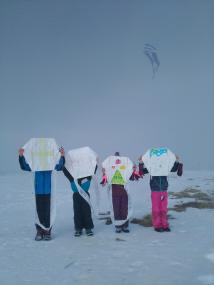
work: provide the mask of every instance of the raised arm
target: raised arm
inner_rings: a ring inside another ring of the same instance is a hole
[[[176,160],[171,170],[171,172],[177,172],[180,162],[179,164],[179,158],[176,154]]]
[[[141,155],[138,160],[139,160],[139,166],[138,164],[139,169],[139,173],[141,176],[149,173],[148,169],[146,168],[142,159],[142,155]]]
[[[102,181],[99,183],[103,186],[105,186],[107,183],[107,176],[105,172],[105,168],[102,168]]]
[[[64,150],[64,149],[62,146],[59,151],[61,154],[61,155],[60,159],[58,163],[55,167],[55,170],[60,171],[62,171],[65,163]]]
[[[133,166],[133,171],[131,176],[130,176],[129,180],[133,181],[137,181],[141,178],[143,178],[143,174],[138,171],[140,170],[138,170],[136,165]]]
[[[62,170],[67,179],[71,182],[75,181],[74,180],[74,178],[73,177],[65,167],[63,167],[63,170]]]
[[[27,165],[24,155],[24,150],[25,149],[21,148],[19,150],[19,163],[22,170],[27,171],[31,171],[31,169],[29,165],[28,163]]]
[[[171,172],[177,172],[178,177],[179,176],[182,176],[183,174],[183,162],[182,164],[179,160],[179,158],[176,154],[176,161],[173,166],[171,170]]]

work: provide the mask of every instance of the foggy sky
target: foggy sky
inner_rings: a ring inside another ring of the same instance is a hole
[[[1,157],[0,172],[20,171],[17,159],[17,149],[32,137],[54,137],[59,145],[63,145],[66,150],[88,145],[98,153],[101,160],[114,152],[118,151],[136,161],[140,154],[144,153],[149,147],[166,146],[181,157],[186,169],[214,169],[214,55],[214,1],[210,0],[90,0],[21,0],[13,1],[0,0],[0,121],[1,143],[0,153]],[[144,43],[150,43],[158,49],[160,67],[154,79],[150,62],[143,52]]]

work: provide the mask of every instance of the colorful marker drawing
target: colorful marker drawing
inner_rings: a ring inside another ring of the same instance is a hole
[[[167,148],[154,148],[152,149],[151,149],[150,153],[150,157],[155,156],[159,157],[160,156],[167,153]]]

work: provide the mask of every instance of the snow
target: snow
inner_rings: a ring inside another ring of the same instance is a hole
[[[53,231],[53,239],[49,241],[34,242],[35,231],[34,224],[34,216],[35,210],[32,177],[30,173],[21,172],[17,174],[0,175],[1,200],[0,206],[0,284],[8,285],[19,284],[45,284],[80,285],[85,284],[102,285],[141,285],[183,285],[214,284],[214,221],[212,209],[197,209],[189,208],[184,212],[179,213],[173,211],[169,212],[175,219],[170,220],[172,232],[168,233],[158,233],[149,227],[145,227],[135,224],[130,224],[130,234],[116,234],[112,225],[105,225],[105,221],[94,218],[95,229],[93,237],[82,236],[78,238],[73,236],[73,221],[72,194],[69,184],[61,173],[57,173],[57,217]],[[214,192],[214,172],[208,171],[188,171],[180,178],[173,175],[169,180],[169,191],[181,191],[188,187],[193,187],[208,193]],[[149,182],[147,176],[143,181],[132,183],[129,191],[132,192],[134,211],[133,217],[140,218],[149,213],[151,205],[150,198]],[[100,188],[101,210],[108,211],[107,193],[105,188]],[[169,199],[169,207],[173,206],[179,200]],[[96,197],[91,188],[92,203],[95,204]]]

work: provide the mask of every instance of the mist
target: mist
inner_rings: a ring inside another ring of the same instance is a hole
[[[157,1],[88,0],[70,1],[65,0],[59,1],[52,0],[38,1],[25,0],[15,1],[1,1],[0,3],[0,94],[1,102],[0,106],[1,154],[2,162],[0,168],[1,173],[19,171],[18,158],[18,148],[25,144],[31,137],[54,137],[59,145],[67,150],[88,145],[98,153],[101,160],[116,151],[135,160],[149,148],[161,146],[167,147],[180,156],[186,169],[214,169],[214,128],[214,59],[213,55],[214,45],[214,1],[202,0],[173,1],[169,0]],[[159,70],[153,79],[151,64],[143,52],[145,42],[156,46],[160,64]]]

